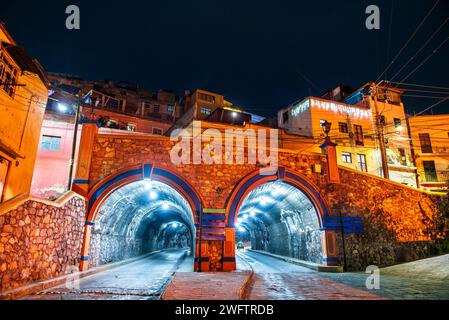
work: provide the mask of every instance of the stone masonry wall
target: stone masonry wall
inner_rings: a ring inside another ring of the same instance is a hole
[[[364,233],[360,234],[353,233],[345,235],[345,250],[349,270],[363,270],[369,265],[385,266],[426,257],[432,255],[433,238],[432,238],[434,227],[432,219],[436,210],[434,197],[421,191],[396,184],[375,177],[345,169],[340,169],[341,184],[331,185],[327,188],[329,200],[333,214],[338,215],[340,211],[343,216],[358,216],[364,219]],[[339,239],[339,251],[342,252],[341,232],[336,232]]]
[[[60,208],[31,200],[27,201],[16,208],[0,216],[0,291],[4,291],[39,281],[57,277],[73,271],[70,267],[78,268],[85,220],[84,215],[85,206],[83,198],[74,197]]]
[[[363,270],[367,265],[374,264],[381,266],[389,265],[408,259],[427,256],[431,254],[432,241],[431,236],[433,228],[432,217],[436,209],[431,196],[418,190],[399,185],[370,175],[341,168],[340,172],[341,184],[328,184],[327,173],[314,173],[312,170],[314,163],[326,168],[326,160],[324,154],[297,152],[281,152],[279,154],[279,166],[300,173],[317,186],[322,197],[328,201],[331,210],[330,215],[359,216],[364,218],[365,233],[346,235],[346,253],[350,270]],[[236,184],[248,174],[257,170],[260,166],[249,164],[237,165],[215,164],[211,165],[201,164],[174,165],[169,158],[170,151],[175,143],[163,138],[158,139],[141,137],[129,137],[98,135],[95,140],[89,179],[91,186],[108,176],[126,167],[148,163],[171,170],[189,182],[199,193],[205,208],[225,208],[227,200]],[[341,242],[338,246],[340,257],[342,256]]]

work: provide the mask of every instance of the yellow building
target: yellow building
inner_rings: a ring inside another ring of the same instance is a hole
[[[358,106],[354,106],[334,101],[313,97],[308,97],[303,100],[297,102],[278,112],[278,127],[284,129],[282,142],[282,147],[289,149],[313,152],[321,152],[320,146],[324,141],[324,134],[322,126],[325,121],[330,122],[332,125],[329,135],[332,141],[337,144],[337,152],[338,164],[344,166],[377,175],[379,175],[381,171],[380,155],[374,133],[372,114],[370,109]],[[314,143],[310,144],[304,139],[300,139],[300,137],[308,137],[314,139]]]
[[[379,147],[381,136],[385,144],[385,150],[387,165],[389,179],[410,186],[417,187],[416,178],[416,168],[413,162],[410,137],[407,128],[406,116],[401,96],[404,91],[403,89],[394,87],[380,83],[375,86],[373,82],[369,82],[354,92],[350,97],[346,98],[346,102],[357,106],[369,108],[372,112],[373,125],[375,129],[373,133],[377,136]]]
[[[176,123],[175,127],[182,128],[187,126],[191,124],[193,120],[204,120],[208,118],[216,109],[228,108],[232,106],[231,102],[225,100],[223,95],[204,90],[198,89],[193,92],[193,93],[185,95],[184,100],[184,113]]]
[[[8,200],[20,194],[29,192],[32,179],[35,160],[38,148],[41,126],[47,101],[48,91],[44,71],[37,61],[29,57],[25,50],[17,45],[2,23],[0,23],[0,186],[1,202]]]
[[[409,119],[409,126],[413,143],[415,160],[417,168],[417,172],[419,177],[419,184],[421,188],[431,191],[439,191],[444,188],[449,180],[449,114],[443,114],[441,115],[426,115],[411,117]]]

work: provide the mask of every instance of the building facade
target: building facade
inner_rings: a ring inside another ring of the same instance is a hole
[[[379,176],[381,170],[380,155],[374,133],[372,114],[369,109],[359,106],[348,105],[340,102],[313,97],[308,97],[278,112],[278,127],[285,130],[283,136],[288,135],[281,143],[284,148],[313,152],[321,152],[320,146],[324,140],[323,124],[326,120],[332,124],[329,134],[332,141],[337,144],[337,154],[338,164],[347,167]]]
[[[410,117],[408,121],[413,143],[413,147],[420,187],[429,191],[442,191],[446,187],[449,180],[449,114],[444,114],[440,115],[426,115]]]
[[[323,125],[326,121],[332,124],[329,134],[331,138],[337,145],[338,164],[382,177],[386,177],[396,182],[410,186],[417,187],[416,172],[412,154],[412,146],[407,124],[407,119],[401,99],[402,89],[379,85],[373,88],[373,83],[368,83],[352,93],[348,95],[348,88],[344,86],[339,86],[322,95],[327,99],[322,98],[310,97],[297,102],[278,112],[278,126],[291,135],[307,137],[314,139],[314,145],[307,147],[315,152],[319,152],[319,146],[324,136],[323,131]]]
[[[48,96],[47,82],[44,71],[37,61],[29,56],[26,51],[15,42],[2,23],[0,23],[0,154],[0,188],[1,202],[3,202],[30,191],[31,184],[39,140],[40,132]]]

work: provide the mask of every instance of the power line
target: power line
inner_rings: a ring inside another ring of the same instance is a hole
[[[410,42],[414,37],[419,30],[430,15],[438,4],[440,0],[437,0],[433,7],[432,7],[421,22],[414,31],[410,37],[399,51],[392,61],[390,63],[386,68],[378,77],[375,82],[377,83],[383,75],[387,72]]]
[[[389,83],[399,84],[404,86],[408,86],[421,87],[435,89],[449,90],[449,87],[445,87],[433,86],[417,84],[407,83],[399,82],[389,81],[385,81]]]
[[[411,58],[396,72],[390,80],[392,80],[412,61],[427,45],[434,37],[443,27],[447,22],[449,19],[449,18],[446,18],[444,21],[431,36]]]
[[[425,59],[414,69],[405,77],[399,82],[401,82],[405,81],[407,79],[417,70],[423,65],[439,50],[449,39],[449,37],[446,37],[446,38],[431,54]]]

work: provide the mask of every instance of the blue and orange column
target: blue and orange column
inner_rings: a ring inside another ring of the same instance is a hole
[[[80,121],[83,125],[79,147],[77,167],[75,178],[71,190],[81,195],[87,199],[87,197],[89,190],[89,178],[93,147],[97,133],[98,135],[98,120],[82,118]],[[89,251],[91,231],[93,224],[92,222],[86,221],[84,228],[83,243],[82,243],[80,263],[80,271],[86,270],[89,265]],[[86,218],[89,213],[89,204],[86,200]]]

